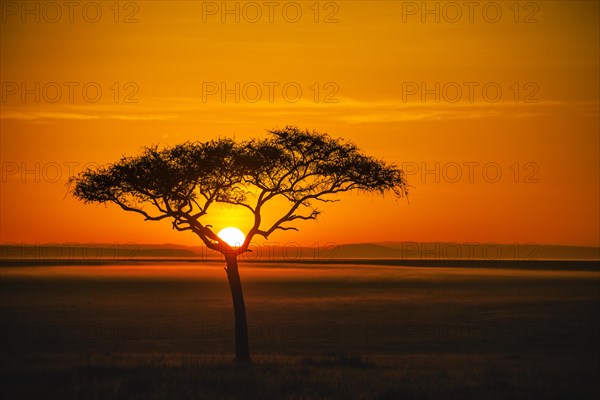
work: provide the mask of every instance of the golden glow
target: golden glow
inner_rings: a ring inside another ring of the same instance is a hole
[[[319,222],[295,220],[298,231],[275,231],[270,242],[316,245],[389,241],[600,245],[600,194],[599,55],[600,43],[599,2],[581,1],[495,2],[469,7],[458,1],[463,17],[451,23],[456,7],[444,7],[445,2],[364,1],[287,3],[302,8],[302,20],[290,23],[295,7],[259,5],[263,16],[254,24],[254,8],[232,2],[150,1],[131,3],[96,2],[102,11],[99,23],[89,23],[94,7],[85,16],[77,6],[69,23],[69,7],[63,6],[61,20],[53,24],[52,8],[37,7],[38,17],[20,1],[0,25],[2,88],[0,122],[0,241],[7,243],[178,243],[192,246],[201,243],[195,234],[172,229],[170,221],[149,222],[114,205],[102,206],[86,205],[65,194],[67,178],[88,166],[112,162],[152,144],[167,145],[229,137],[239,140],[265,136],[265,130],[292,124],[352,140],[368,154],[403,166],[411,186],[410,203],[371,196],[339,195],[340,203],[317,204],[323,212]],[[248,210],[238,207],[217,208],[214,204],[200,222],[217,227],[236,226],[247,232],[254,221]],[[283,203],[264,207],[263,229],[288,211]],[[501,21],[488,22],[497,6],[501,8]],[[499,87],[503,97],[491,99]],[[440,15],[423,13],[438,8]]]
[[[245,239],[245,236],[243,232],[237,228],[233,227],[226,227],[220,231],[217,235],[225,242],[229,245],[233,247],[238,247],[242,245]]]

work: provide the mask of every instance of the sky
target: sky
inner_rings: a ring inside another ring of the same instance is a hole
[[[224,2],[158,1],[127,2],[2,2],[0,150],[1,163],[0,218],[0,243],[100,242],[105,243],[170,243],[201,245],[192,233],[173,231],[168,222],[145,222],[141,216],[125,212],[113,205],[84,205],[68,195],[67,178],[89,166],[111,162],[151,144],[166,146],[188,141],[230,137],[242,140],[267,135],[266,130],[293,125],[353,141],[366,153],[403,167],[412,186],[408,200],[386,196],[347,194],[338,197],[342,202],[324,204],[319,221],[301,221],[298,232],[274,233],[270,242],[311,244],[396,241],[560,244],[600,246],[599,151],[599,5],[598,1],[463,2],[341,1]],[[217,208],[203,220],[217,230],[225,226],[249,227],[249,215],[244,209]],[[267,216],[274,218],[284,210],[270,209]]]

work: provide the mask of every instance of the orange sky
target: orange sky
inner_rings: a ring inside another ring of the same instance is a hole
[[[85,164],[115,161],[121,154],[135,154],[141,146],[231,136],[241,139],[264,135],[265,130],[290,124],[353,140],[367,152],[406,167],[413,188],[409,203],[388,197],[345,195],[341,203],[325,205],[319,222],[301,222],[299,232],[277,233],[272,242],[302,242],[439,241],[599,245],[599,3],[590,1],[531,2],[482,2],[472,12],[463,7],[460,18],[447,2],[439,2],[439,24],[435,14],[423,14],[421,2],[365,1],[320,2],[317,16],[313,1],[279,2],[271,17],[263,2],[238,2],[240,23],[235,21],[236,2],[226,2],[234,14],[223,14],[223,2],[122,1],[117,15],[112,1],[82,2],[74,10],[43,3],[3,2],[1,28],[1,79],[2,83],[0,228],[1,242],[115,242],[200,244],[192,234],[172,231],[167,222],[144,222],[140,216],[123,212],[115,206],[84,205],[65,195],[68,174]],[[205,220],[217,229],[230,225],[245,227],[249,216],[243,211],[224,207]],[[233,93],[221,98],[220,83],[234,91],[238,82],[239,103]],[[439,83],[439,102],[433,92],[422,98],[421,84],[433,91]],[[437,164],[440,172],[421,176],[423,167],[435,170]],[[426,9],[435,10],[436,2],[429,2]],[[493,102],[498,87],[503,95]],[[296,87],[303,91],[295,102]],[[98,87],[103,93],[93,102]],[[494,182],[498,168],[503,175]],[[458,165],[462,176],[455,178]]]

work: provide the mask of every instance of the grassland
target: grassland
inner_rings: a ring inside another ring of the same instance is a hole
[[[0,302],[1,398],[6,399],[54,398],[59,399],[231,399],[235,398],[284,399],[588,399],[600,394],[599,382],[600,274],[591,264],[553,265],[551,269],[512,266],[428,267],[352,264],[254,263],[241,265],[254,363],[251,367],[232,364],[233,335],[231,301],[221,263],[146,262],[101,265],[0,266]]]

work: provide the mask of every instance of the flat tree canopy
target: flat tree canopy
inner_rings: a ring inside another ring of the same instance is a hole
[[[408,195],[408,188],[403,171],[396,166],[366,155],[353,144],[321,133],[298,130],[295,126],[279,130],[271,130],[267,138],[239,142],[225,138],[204,142],[189,142],[161,149],[156,146],[145,147],[140,155],[122,158],[115,163],[82,172],[79,176],[71,178],[74,196],[88,203],[115,203],[125,210],[138,213],[153,221],[170,219],[175,229],[182,231],[189,230],[197,234],[209,249],[240,254],[246,251],[253,237],[259,235],[268,238],[275,230],[296,230],[293,221],[316,219],[320,212],[314,205],[318,201],[325,202],[336,201],[331,195],[352,190],[383,193],[390,192],[399,197]],[[222,241],[204,221],[213,203],[224,203],[247,208],[254,216],[254,223],[241,247],[234,249]],[[261,211],[266,204],[276,198],[288,200],[290,206],[287,212],[274,222],[266,226],[261,219]]]

